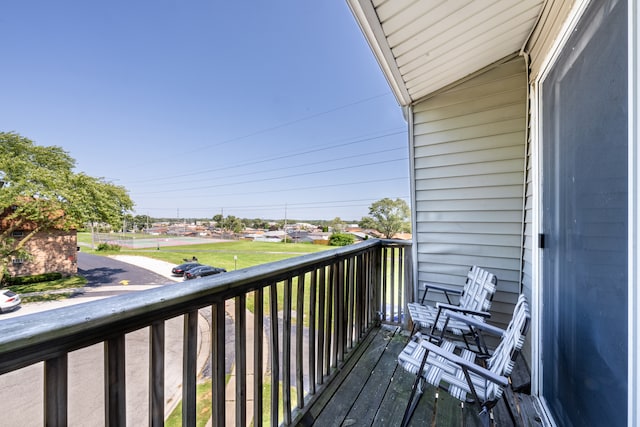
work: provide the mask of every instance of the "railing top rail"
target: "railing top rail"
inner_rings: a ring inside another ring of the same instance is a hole
[[[0,374],[21,364],[17,359],[24,358],[24,366],[39,358],[38,352],[49,354],[69,351],[102,341],[110,336],[135,330],[149,325],[155,321],[164,320],[259,288],[381,246],[409,246],[411,242],[372,239],[364,242],[327,251],[293,258],[205,278],[188,284],[178,283],[125,295],[116,296],[95,301],[0,321]]]

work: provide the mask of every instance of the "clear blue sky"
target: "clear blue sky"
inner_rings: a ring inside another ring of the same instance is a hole
[[[407,124],[354,18],[344,1],[310,1],[114,0],[99,2],[80,0],[21,0],[0,3],[0,48],[3,56],[0,77],[0,131],[14,131],[40,145],[59,145],[77,161],[77,171],[104,178],[128,189],[136,205],[135,213],[154,217],[209,218],[218,213],[250,218],[287,218],[360,220],[372,202],[385,197],[409,199]]]

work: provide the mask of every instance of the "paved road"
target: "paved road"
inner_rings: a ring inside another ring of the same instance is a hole
[[[167,277],[136,266],[99,256],[79,254],[80,273],[89,279],[88,291],[83,295],[62,301],[26,304],[19,310],[0,316],[0,321],[8,316],[17,317],[38,311],[44,311],[66,305],[81,303],[93,299],[162,285],[171,282]],[[99,344],[69,354],[69,425],[95,426],[103,424],[104,410],[104,380],[103,375],[104,353],[103,346]],[[0,377],[0,425],[23,426],[41,426],[43,418],[42,398],[43,382],[43,364],[38,364]],[[148,331],[144,329],[127,335],[126,342],[127,372],[127,426],[148,425]],[[167,408],[171,409],[180,397],[182,362],[182,345],[183,323],[181,317],[169,320],[165,326],[166,339],[166,362],[165,395],[167,399]],[[127,285],[121,284],[123,280],[128,281]]]
[[[78,273],[83,276],[88,280],[88,286],[92,288],[107,285],[118,285],[123,281],[127,281],[131,285],[155,286],[165,284],[171,282],[165,275],[161,275],[160,273],[112,258],[79,252],[78,255]],[[167,275],[170,271],[167,266]]]

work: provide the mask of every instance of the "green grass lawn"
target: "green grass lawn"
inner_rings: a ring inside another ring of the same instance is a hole
[[[159,249],[154,248],[132,249],[123,248],[118,252],[101,252],[92,250],[87,246],[91,244],[91,233],[78,233],[78,242],[82,244],[81,252],[108,255],[116,254],[144,256],[177,264],[182,263],[185,258],[190,259],[195,255],[200,263],[224,268],[228,271],[244,268],[326,250],[334,248],[329,246],[300,243],[279,243],[244,241],[224,241],[192,245],[170,246],[163,246]]]
[[[87,280],[81,276],[72,276],[51,281],[18,285],[7,286],[10,290],[21,295],[22,302],[26,303],[30,302],[56,300],[67,298],[73,294],[71,293],[53,293],[41,295],[23,296],[22,294],[50,291],[54,291],[73,288],[81,288],[86,284]]]

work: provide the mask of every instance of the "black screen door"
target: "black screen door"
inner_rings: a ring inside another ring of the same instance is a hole
[[[542,251],[542,328],[541,332],[542,394],[559,425],[626,425],[627,403],[627,159],[627,36],[626,1],[593,0],[542,84],[542,204],[545,247]]]

